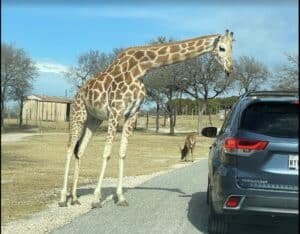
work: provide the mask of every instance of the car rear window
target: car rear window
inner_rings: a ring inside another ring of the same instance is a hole
[[[256,103],[249,106],[243,113],[240,128],[246,130],[257,133],[275,137],[292,138],[298,138],[298,105],[291,103],[282,103],[266,102],[264,103]]]

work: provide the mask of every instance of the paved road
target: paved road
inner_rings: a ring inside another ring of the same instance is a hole
[[[205,159],[191,165],[154,178],[135,188],[131,189],[126,189],[126,195],[129,202],[129,207],[117,207],[113,201],[105,204],[103,208],[90,210],[90,212],[76,219],[71,223],[63,227],[52,232],[53,233],[106,233],[121,234],[125,233],[136,234],[140,233],[155,234],[181,234],[207,233],[208,208],[205,202],[206,198],[207,172],[207,160]],[[299,232],[285,229],[297,224],[289,222],[284,223],[280,220],[271,221],[276,224],[275,227],[266,226],[264,221],[259,225],[236,225],[232,233],[257,234],[278,233],[282,233],[295,234]]]

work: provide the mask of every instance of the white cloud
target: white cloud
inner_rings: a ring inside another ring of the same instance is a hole
[[[39,72],[44,73],[52,73],[61,74],[68,71],[68,67],[64,65],[56,63],[48,62],[37,62],[36,65],[38,69]]]

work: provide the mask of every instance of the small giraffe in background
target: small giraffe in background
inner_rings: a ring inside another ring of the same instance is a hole
[[[181,158],[182,162],[183,160],[187,161],[187,157],[189,154],[190,153],[192,157],[192,163],[194,160],[193,152],[194,150],[196,145],[197,139],[198,137],[196,133],[192,133],[187,135],[185,140],[184,147],[182,148],[180,148],[181,154]]]
[[[108,128],[106,142],[104,147],[102,167],[100,171],[98,182],[94,192],[94,200],[92,203],[92,208],[101,207],[103,203],[103,199],[101,193],[102,184],[108,160],[110,159],[113,144],[119,122],[124,119],[119,152],[119,164],[118,183],[116,191],[119,206],[127,206],[128,204],[123,193],[123,185],[124,163],[128,142],[128,138],[132,133],[134,124],[146,93],[142,78],[150,69],[172,64],[192,58],[207,53],[212,53],[221,65],[228,76],[233,70],[232,59],[232,51],[233,33],[227,30],[223,36],[219,34],[199,37],[192,39],[164,44],[136,47],[129,48],[120,53],[113,63],[95,77],[88,80],[78,91],[74,99],[71,110],[70,129],[69,141],[67,147],[67,153],[63,185],[59,207],[67,206],[67,189],[69,169],[72,156],[76,159],[75,165],[73,186],[71,192],[71,205],[80,204],[77,198],[76,192],[81,160],[88,143],[95,131],[104,120],[108,120]]]

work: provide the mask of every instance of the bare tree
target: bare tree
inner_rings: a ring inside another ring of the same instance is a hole
[[[37,69],[34,63],[31,58],[27,55],[23,49],[15,48],[12,44],[8,45],[2,42],[1,47],[1,102],[1,127],[3,130],[4,124],[5,101],[12,99],[18,101],[19,101],[20,105],[24,103],[22,101],[24,95],[31,90],[34,79],[37,75]],[[20,114],[20,120],[22,119],[21,112]],[[22,106],[20,106],[20,110],[22,110]]]
[[[187,84],[184,92],[196,99],[198,103],[198,134],[201,131],[202,117],[205,111],[207,111],[208,99],[212,99],[225,92],[229,88],[233,80],[232,77],[226,77],[221,66],[220,65],[211,54],[206,54],[200,57],[192,59],[187,61],[185,65],[186,69],[185,77],[187,78]]]
[[[269,74],[267,67],[262,63],[256,60],[252,57],[246,56],[242,56],[235,62],[233,76],[236,80],[236,84],[239,89],[239,93],[241,94],[245,93],[249,91],[254,91],[258,89],[267,79]]]
[[[146,101],[153,102],[155,103],[156,107],[156,131],[158,134],[159,130],[159,115],[160,111],[162,108],[166,98],[164,92],[163,92],[165,88],[166,84],[166,80],[160,79],[161,77],[161,70],[155,69],[146,74],[145,78],[143,79],[145,84],[146,90],[147,92]]]
[[[275,70],[273,77],[274,77],[272,89],[276,89],[293,90],[298,89],[299,79],[299,59],[298,54],[286,54],[287,63],[283,65],[282,65]]]
[[[172,80],[170,72],[175,68],[171,65],[167,67],[162,67],[153,70],[146,74],[144,80],[143,78],[147,91],[147,100],[155,102],[156,106],[156,132],[160,131],[159,130],[159,113],[161,109],[163,109],[168,112],[170,120],[170,134],[172,135],[174,134],[174,130],[173,111],[171,105],[167,105],[173,98],[173,92],[174,84],[170,85]],[[167,39],[167,38],[163,36],[159,36],[155,39],[150,41],[150,44],[162,44],[171,42],[176,40],[171,38]]]
[[[70,67],[68,72],[64,72],[64,74],[68,81],[72,82],[71,83],[76,89],[82,86],[84,82],[90,78],[94,77],[99,73],[105,69],[116,57],[118,53],[120,53],[123,49],[119,48],[115,48],[112,53],[108,54],[102,53],[100,51],[91,49],[87,52],[80,55],[77,60],[77,64],[74,66]]]
[[[19,127],[20,129],[23,123],[23,109],[24,97],[29,94],[29,93],[32,89],[32,83],[28,82],[28,80],[21,79],[19,80],[15,80],[13,83],[13,87],[10,91],[9,96],[10,96],[12,100],[17,101],[18,105],[19,113]]]

